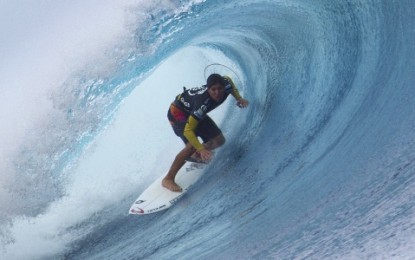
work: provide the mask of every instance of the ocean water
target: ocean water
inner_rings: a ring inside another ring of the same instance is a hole
[[[0,259],[370,259],[415,259],[415,72],[415,0],[280,0],[108,1],[51,1],[31,2],[18,0],[0,3],[0,243]],[[129,206],[143,190],[158,177],[165,174],[182,143],[173,133],[166,118],[167,107],[183,87],[201,86],[211,71],[232,76],[244,97],[250,101],[248,109],[240,110],[231,99],[210,114],[223,130],[227,143],[218,151],[200,181],[173,207],[160,213],[143,216],[128,215]]]

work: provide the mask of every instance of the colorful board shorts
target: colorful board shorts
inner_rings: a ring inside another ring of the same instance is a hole
[[[187,139],[183,134],[186,123],[189,115],[183,111],[173,104],[171,104],[167,114],[168,119],[172,127],[175,134],[182,139],[185,144],[189,143]],[[216,124],[209,116],[205,116],[198,124],[197,128],[195,132],[196,136],[200,137],[203,141],[205,143],[211,139],[218,136],[222,133]]]

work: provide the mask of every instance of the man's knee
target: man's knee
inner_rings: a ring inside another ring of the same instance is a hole
[[[215,141],[217,146],[221,146],[225,144],[226,140],[224,136],[222,135],[224,134],[221,134],[215,138]]]
[[[186,142],[186,145],[184,149],[187,150],[187,151],[192,153],[196,151],[196,150],[190,143],[189,141],[187,144]]]

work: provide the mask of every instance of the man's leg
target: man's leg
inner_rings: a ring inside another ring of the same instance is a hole
[[[206,116],[206,118],[202,121],[200,123],[197,130],[198,135],[203,139],[205,148],[211,151],[225,144],[225,138],[223,135],[221,131],[214,121],[208,116]]]
[[[224,138],[223,134],[219,134],[219,135],[211,139],[207,142],[202,145],[204,145],[206,149],[211,150],[211,151],[225,144],[225,136]]]
[[[175,178],[177,174],[180,169],[185,163],[185,159],[192,155],[195,151],[194,147],[189,143],[187,143],[184,149],[183,149],[177,154],[175,159],[172,164],[169,171],[165,177],[162,182],[162,186],[172,191],[178,192],[182,192],[182,188],[175,182]]]
[[[217,148],[223,145],[224,145],[225,141],[226,141],[224,136],[222,135],[224,134],[219,134],[219,135],[209,140],[208,142],[204,143],[203,144],[206,149],[210,151],[212,151]],[[198,152],[194,152],[191,156],[192,160],[190,161],[203,161],[200,157],[199,153]]]

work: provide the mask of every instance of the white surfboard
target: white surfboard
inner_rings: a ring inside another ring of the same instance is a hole
[[[167,189],[162,186],[161,183],[164,176],[160,177],[155,181],[138,197],[129,210],[129,214],[136,214],[140,215],[153,213],[161,211],[166,209],[170,207],[186,193],[189,189],[201,176],[203,172],[206,165],[197,163],[187,162],[180,170],[176,176],[175,180],[178,185],[182,187],[182,192],[174,192]]]

